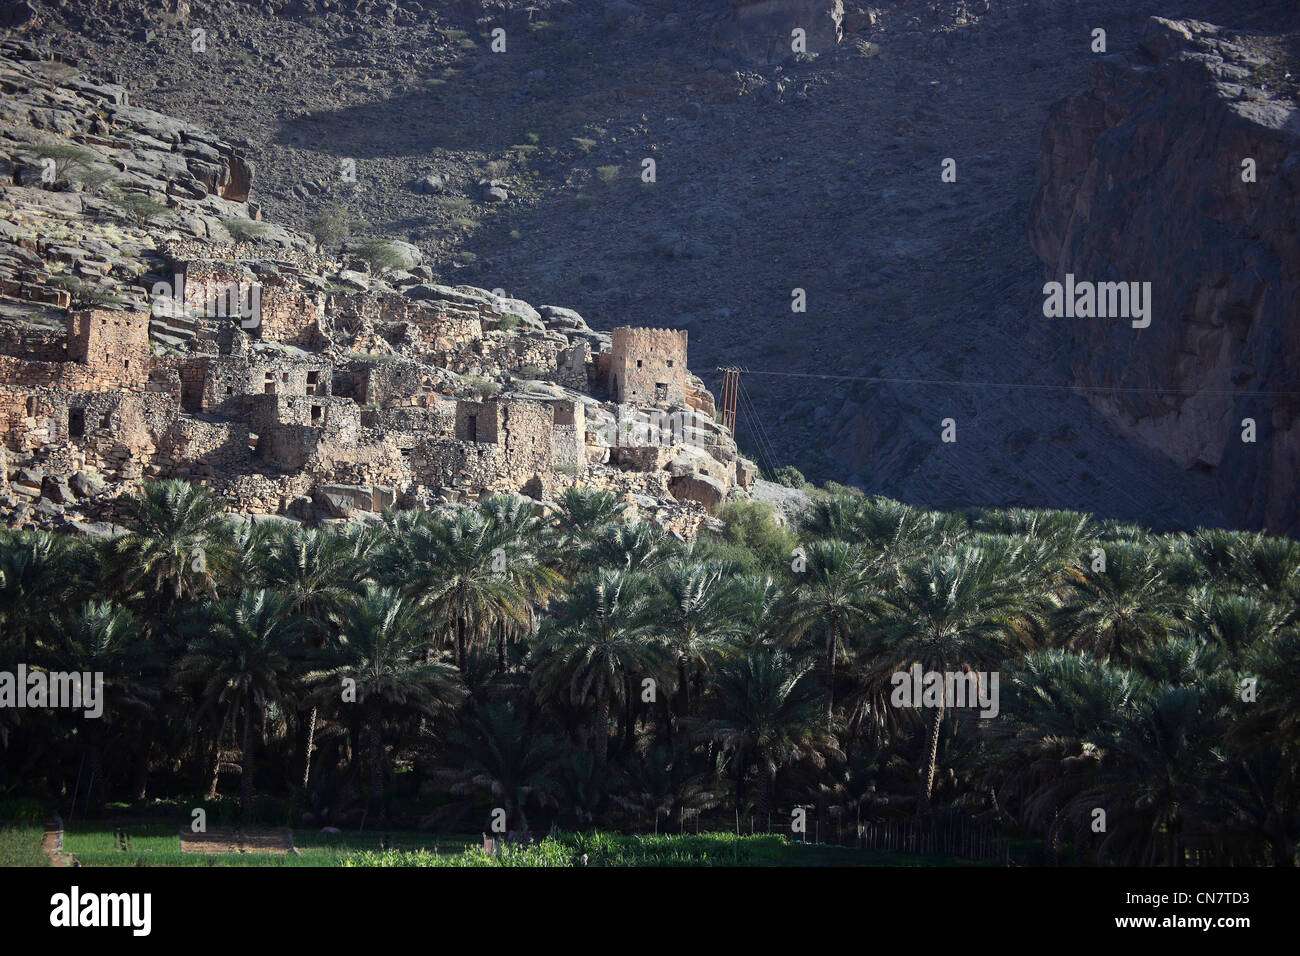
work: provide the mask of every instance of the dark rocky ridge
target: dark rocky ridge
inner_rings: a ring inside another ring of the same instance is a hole
[[[1056,111],[1046,130],[1034,215],[1034,242],[1050,280],[1071,273],[1090,280],[1150,280],[1155,306],[1151,327],[1139,330],[1109,319],[1061,320],[1073,344],[1073,370],[1081,384],[1106,388],[1090,394],[1092,401],[1138,441],[1218,480],[1232,521],[1294,534],[1297,528],[1296,476],[1300,473],[1300,132],[1300,117],[1285,59],[1271,91],[1261,88],[1261,69],[1276,62],[1251,50],[1252,37],[1234,38],[1215,25],[1152,19],[1138,51],[1099,62],[1087,92],[1070,98]],[[1255,444],[1241,441],[1242,421],[1254,418],[1259,432]],[[1292,38],[1290,69],[1300,82],[1300,38]],[[1242,161],[1249,157],[1256,165],[1256,182],[1244,183]],[[1153,393],[1110,390],[1152,385],[1177,391]]]
[[[1074,345],[1041,315],[1041,276],[1026,227],[1043,128],[1053,104],[1082,87],[1097,58],[1088,51],[1090,29],[1104,24],[1112,51],[1135,48],[1148,15],[1198,16],[1236,27],[1277,31],[1295,14],[1293,4],[1176,0],[1148,5],[1036,1],[843,3],[843,41],[816,58],[770,62],[735,37],[739,14],[721,0],[684,10],[676,3],[245,3],[176,1],[150,22],[135,3],[34,4],[28,31],[51,37],[91,69],[119,74],[142,104],[211,125],[257,161],[253,198],[274,219],[299,224],[324,202],[345,202],[382,232],[417,243],[444,281],[505,288],[514,296],[573,304],[597,327],[673,324],[691,329],[693,365],[738,364],[766,372],[1050,385],[1073,382]],[[746,379],[775,455],[809,472],[929,505],[1002,504],[1073,507],[1165,525],[1243,521],[1239,504],[1216,480],[1142,444],[1080,394],[751,375]],[[495,25],[506,26],[512,53],[488,54],[484,36]],[[339,159],[356,158],[361,186],[355,193],[338,181]],[[949,154],[959,161],[959,184],[939,186],[938,161]],[[659,163],[659,183],[644,187],[635,176],[646,155]],[[189,52],[189,28],[208,28],[208,58]],[[508,200],[488,204],[479,182],[504,182]],[[958,420],[959,443],[939,444],[939,420]],[[790,289],[808,289],[809,313],[789,313]],[[414,187],[432,172],[445,184],[433,194]]]

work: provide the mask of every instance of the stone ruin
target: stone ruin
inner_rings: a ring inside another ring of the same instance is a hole
[[[86,527],[115,518],[115,499],[143,478],[177,478],[208,483],[240,513],[300,521],[364,519],[385,507],[438,507],[511,491],[544,500],[570,484],[613,489],[648,517],[688,535],[727,497],[746,494],[757,474],[716,417],[713,397],[688,367],[686,332],[622,327],[599,333],[573,310],[524,302],[477,288],[439,284],[413,248],[410,267],[374,274],[360,258],[316,253],[307,237],[261,220],[248,195],[254,172],[233,149],[203,130],[127,105],[125,90],[79,78],[56,84],[35,71],[22,44],[0,40],[0,78],[7,90],[0,135],[0,514],[10,526]],[[117,163],[117,149],[130,147],[129,186],[165,201],[171,214],[164,221],[128,224],[97,196],[39,180],[26,150],[47,124],[106,164]],[[256,239],[234,239],[221,224],[259,222]],[[111,137],[94,120],[107,115]]]

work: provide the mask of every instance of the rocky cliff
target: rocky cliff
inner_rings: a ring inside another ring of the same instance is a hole
[[[1151,18],[1136,51],[1099,60],[1087,90],[1060,103],[1046,127],[1033,209],[1032,240],[1049,280],[1151,282],[1153,305],[1150,327],[1137,328],[1122,319],[1061,319],[1060,333],[1070,344],[1075,374],[1094,402],[1130,436],[1170,457],[1185,469],[1215,476],[1232,521],[1294,534],[1300,517],[1295,493],[1300,464],[1300,154],[1300,119],[1296,99],[1300,65],[1296,40],[1233,32],[1202,22]],[[1256,422],[1256,441],[1243,440],[1245,419]]]

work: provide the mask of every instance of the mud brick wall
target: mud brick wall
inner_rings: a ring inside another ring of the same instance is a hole
[[[684,404],[688,385],[687,354],[687,332],[682,330],[619,327],[612,331],[609,367],[609,386],[618,402],[654,402],[664,404]]]
[[[288,475],[242,474],[231,477],[214,479],[212,486],[214,491],[223,498],[237,506],[234,510],[253,513],[284,513],[295,499],[309,495],[316,480],[307,474],[296,473]]]
[[[317,445],[308,467],[310,473],[317,481],[359,485],[365,484],[404,487],[412,483],[414,475],[411,459],[392,440],[385,439],[375,442],[362,441],[356,444],[345,444],[322,442]]]
[[[430,351],[458,351],[471,346],[483,338],[483,328],[481,319],[473,313],[463,313],[445,308],[431,307],[412,309],[405,319],[418,331],[420,344]]]
[[[267,466],[287,471],[305,470],[307,463],[315,453],[322,437],[322,430],[308,426],[292,424],[273,424],[256,429],[256,454]]]
[[[337,443],[357,443],[360,425],[360,409],[350,399],[319,396],[265,395],[250,398],[250,424],[254,432],[260,435],[282,425],[306,426],[318,429],[325,440]]]
[[[538,476],[549,475],[553,469],[553,446],[554,414],[549,404],[529,401],[511,401],[502,403],[501,429],[504,434],[506,455],[504,477],[511,488],[521,488],[528,481]]]
[[[162,394],[107,392],[51,392],[34,395],[28,407],[34,411],[35,428],[30,434],[43,434],[49,445],[68,444],[83,452],[85,462],[110,473],[118,473],[123,477],[140,477],[145,466],[153,463],[155,454],[163,436],[177,419],[180,412],[179,402],[172,396]]]
[[[552,429],[552,459],[554,467],[569,470],[585,468],[587,462],[585,448],[586,423],[585,418],[585,407],[582,402],[565,400],[552,403],[553,422]]]
[[[367,409],[361,411],[362,426],[387,432],[412,432],[434,438],[453,439],[455,423],[455,402],[437,402],[430,407],[402,406],[379,410]]]
[[[245,265],[236,262],[214,261],[186,262],[180,275],[183,283],[183,305],[188,315],[214,318],[221,315],[238,315],[240,300],[247,301],[249,289],[258,282],[255,276]],[[230,294],[233,290],[237,297],[232,300]]]

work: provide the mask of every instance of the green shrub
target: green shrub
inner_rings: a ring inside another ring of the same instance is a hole
[[[237,241],[249,241],[263,237],[269,230],[268,224],[242,218],[228,218],[221,221],[223,225],[229,234]]]
[[[487,397],[498,394],[501,390],[501,385],[494,381],[476,376],[466,376],[461,379],[462,383],[471,394],[475,394],[481,397]]]
[[[366,262],[371,272],[376,274],[400,267],[404,261],[399,250],[388,240],[367,240],[356,247],[355,253]]]
[[[76,146],[60,144],[37,144],[24,147],[24,152],[38,160],[53,159],[55,181],[61,180],[75,166],[92,167],[96,155],[91,151]]]
[[[352,225],[346,213],[337,207],[329,207],[319,211],[308,220],[308,230],[315,240],[318,252],[331,245],[340,245],[350,233]]]
[[[801,489],[807,483],[803,474],[796,468],[792,466],[783,466],[775,470],[773,477],[776,482],[786,487]]]
[[[126,218],[132,221],[140,228],[144,228],[153,220],[170,213],[171,209],[164,203],[160,203],[139,192],[115,192],[108,198],[112,205]]]

